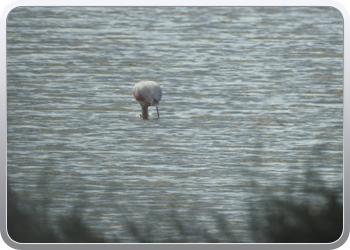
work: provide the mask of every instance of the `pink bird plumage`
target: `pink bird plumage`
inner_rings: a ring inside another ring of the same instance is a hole
[[[143,119],[148,119],[148,107],[151,106],[156,106],[157,114],[159,119],[159,116],[158,105],[162,95],[162,91],[158,83],[157,83],[153,81],[141,81],[134,86],[133,90],[133,94],[135,98],[140,104],[142,108],[142,115]]]

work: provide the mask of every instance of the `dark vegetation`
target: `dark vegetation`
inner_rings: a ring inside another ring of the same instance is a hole
[[[56,223],[50,223],[45,211],[39,211],[37,207],[29,206],[26,203],[27,210],[20,206],[16,195],[8,186],[7,209],[7,224],[8,234],[12,240],[21,243],[90,243],[99,243],[106,242],[103,237],[99,237],[89,228],[85,224],[77,213],[73,212],[66,216],[62,216],[56,219]]]
[[[339,239],[343,231],[343,206],[336,192],[324,190],[325,191],[310,194],[312,195],[319,195],[324,200],[322,205],[313,205],[307,202],[299,203],[294,201],[275,199],[265,203],[263,215],[252,215],[252,220],[251,227],[254,233],[255,242],[290,243],[330,243]]]
[[[335,191],[323,190],[309,194],[320,196],[324,201],[316,205],[306,202],[298,202],[286,199],[273,198],[263,203],[258,210],[251,213],[250,227],[254,242],[260,243],[264,242],[277,243],[330,243],[335,241],[341,236],[343,228],[343,210],[341,194]],[[67,215],[63,215],[52,222],[47,216],[45,210],[38,209],[38,206],[27,204],[19,204],[18,198],[9,185],[8,192],[7,226],[9,235],[15,242],[26,243],[117,243],[122,241],[117,236],[112,239],[107,238],[87,225],[76,210]],[[133,238],[133,242],[145,243],[158,242],[186,243],[191,242],[205,242],[209,243],[226,242],[241,242],[223,216],[213,216],[216,222],[215,235],[212,228],[206,228],[199,223],[182,220],[180,215],[175,212],[165,218],[157,218],[157,220],[170,221],[171,226],[167,237],[159,238],[153,229],[154,225],[139,225],[125,217],[124,230]]]

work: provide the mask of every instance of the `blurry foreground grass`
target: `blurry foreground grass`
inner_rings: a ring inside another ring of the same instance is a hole
[[[104,238],[96,236],[92,230],[86,226],[79,215],[74,212],[68,215],[57,218],[55,223],[50,222],[45,211],[39,211],[37,207],[31,205],[33,204],[25,204],[26,209],[23,208],[23,204],[19,204],[16,194],[8,186],[7,209],[7,227],[10,238],[19,243],[64,243],[99,243],[106,242]]]
[[[334,191],[324,190],[316,194],[322,197],[324,202],[316,206],[307,203],[302,203],[289,200],[274,198],[264,202],[262,207],[257,211],[251,213],[250,223],[250,229],[255,243],[269,242],[274,243],[330,243],[335,241],[341,236],[343,228],[343,205],[338,193]],[[37,207],[27,204],[19,204],[16,195],[9,185],[8,190],[7,226],[9,235],[15,242],[26,243],[113,243],[123,242],[117,236],[113,239],[108,239],[98,232],[88,227],[77,211],[56,218],[53,222],[47,218],[45,211],[39,211]],[[158,242],[186,243],[191,242],[195,243],[200,242],[214,243],[225,242],[241,242],[226,220],[220,216],[215,216],[217,234],[208,233],[214,230],[195,223],[186,223],[178,214],[174,213],[168,218],[157,218],[161,220],[171,221],[172,227],[170,234],[166,239],[159,239],[157,235],[152,234],[152,225],[141,226],[126,218],[125,230],[135,242],[144,243]]]
[[[328,190],[323,190],[310,194],[323,198],[323,202],[317,205],[307,201],[299,202],[283,199],[283,200],[275,198],[268,202],[266,201],[262,212],[257,214],[252,215],[251,222],[251,229],[254,233],[254,241],[262,243],[331,243],[339,239],[343,231],[343,207],[342,202],[337,192]]]

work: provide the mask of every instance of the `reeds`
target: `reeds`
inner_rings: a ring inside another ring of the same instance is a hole
[[[254,242],[277,243],[331,243],[336,241],[342,235],[343,227],[343,203],[339,200],[339,196],[336,192],[326,191],[322,193],[318,193],[325,201],[320,205],[311,204],[307,201],[301,202],[277,199],[277,198],[265,203],[262,214],[252,215],[251,222],[251,229],[254,233]]]
[[[330,243],[335,241],[341,236],[343,228],[343,209],[342,202],[339,198],[339,192],[325,190],[321,191],[316,193],[326,201],[318,205],[272,197],[267,201],[263,202],[263,206],[257,211],[252,210],[251,217],[246,219],[250,222],[250,226],[253,242],[260,243],[264,242],[277,243]],[[77,211],[73,211],[69,214],[60,216],[53,221],[48,219],[45,212],[38,211],[37,207],[19,203],[16,195],[9,185],[8,190],[8,208],[7,216],[8,234],[14,241],[22,243],[112,243],[124,242],[117,236],[112,239],[107,238],[99,232],[87,226]],[[144,243],[158,243],[162,242],[175,243],[202,243],[242,242],[230,223],[221,215],[213,215],[215,222],[213,228],[207,228],[194,220],[189,222],[181,218],[179,214],[174,212],[168,215],[159,215],[156,220],[170,222],[167,233],[161,237],[153,230],[154,224],[141,225],[124,215],[124,230],[135,242]]]

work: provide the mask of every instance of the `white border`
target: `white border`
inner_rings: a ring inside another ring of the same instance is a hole
[[[345,205],[344,213],[350,212],[348,191],[350,191],[350,187],[345,180],[348,180],[349,175],[348,166],[345,165],[348,161],[346,156],[350,153],[349,146],[350,130],[346,128],[350,125],[349,105],[348,102],[350,96],[348,71],[350,73],[349,62],[349,20],[350,0],[339,0],[335,1],[327,0],[248,0],[241,1],[237,0],[230,1],[226,0],[205,1],[193,0],[169,0],[165,2],[157,0],[129,0],[125,1],[99,0],[45,0],[0,0],[1,19],[0,48],[0,58],[5,61],[0,61],[0,129],[0,168],[1,174],[5,173],[5,176],[1,176],[0,182],[1,187],[0,192],[4,192],[4,188],[6,181],[6,165],[6,146],[7,127],[6,120],[7,116],[6,111],[6,28],[6,18],[9,12],[14,8],[18,6],[331,6],[336,8],[342,13],[344,20],[344,121],[343,125],[344,151],[344,207]],[[276,249],[294,249],[300,247],[303,249],[308,249],[314,246],[318,249],[324,249],[325,244],[238,244],[230,245],[226,244],[219,244],[214,247],[219,248],[230,249],[234,248],[245,249],[257,248]],[[167,249],[183,248],[200,249],[207,248],[211,249],[214,246],[199,244],[179,244],[175,245],[169,244],[166,245],[122,244],[108,246],[112,249],[132,249],[137,248],[164,249],[165,245]],[[103,248],[108,245],[94,244],[80,244],[76,245],[68,244],[32,244],[33,249],[64,248],[74,249],[79,248],[84,249],[92,247],[91,249],[96,249],[97,245]],[[347,235],[343,235],[338,242],[347,237],[346,242],[340,246],[336,243],[329,244],[338,249],[350,249],[350,244],[348,239],[350,218],[349,213],[345,215],[345,231]],[[3,226],[4,220],[3,211],[4,203],[1,201],[0,214],[0,221]],[[0,249],[13,249],[2,240],[0,243]],[[12,244],[11,245],[17,248],[21,246]]]

